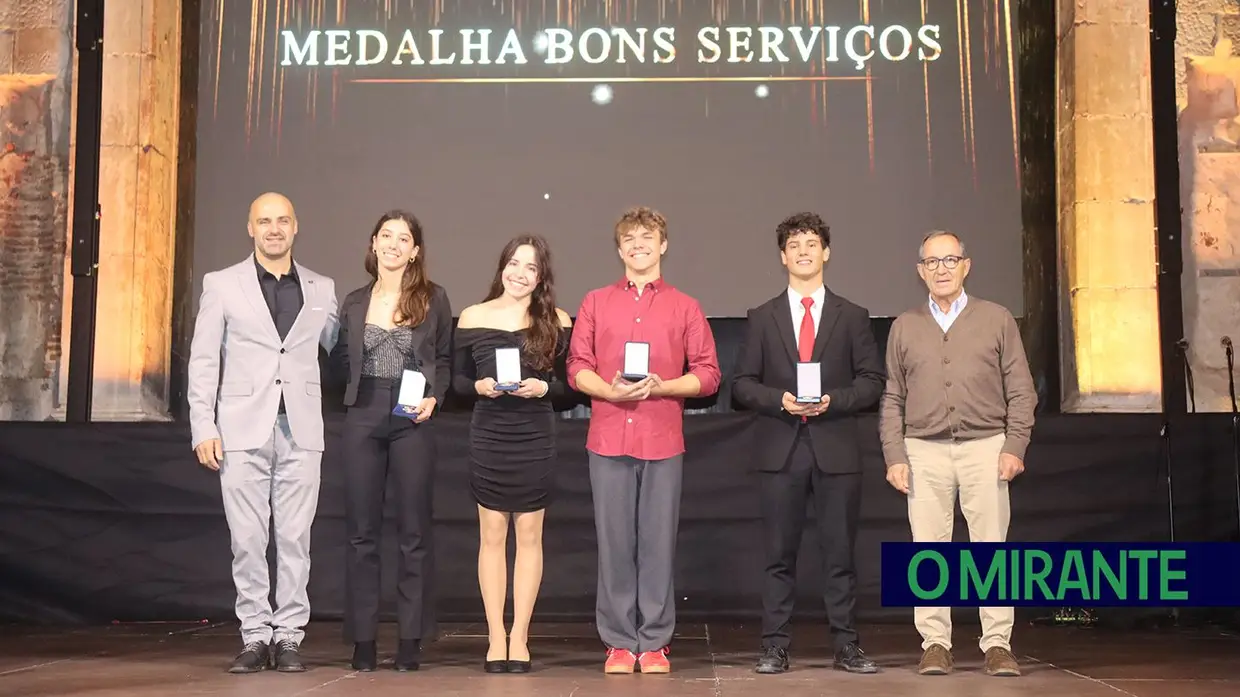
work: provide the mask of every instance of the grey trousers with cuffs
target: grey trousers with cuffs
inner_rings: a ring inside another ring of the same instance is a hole
[[[589,452],[589,464],[598,548],[598,577],[596,607],[596,623],[601,640],[609,647],[640,653],[659,650],[671,643],[675,627],[674,566],[681,496],[683,455],[655,461],[641,460],[629,457],[605,457]]]

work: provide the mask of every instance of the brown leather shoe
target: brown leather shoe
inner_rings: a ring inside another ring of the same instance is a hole
[[[1016,677],[1022,675],[1017,660],[1009,650],[997,646],[986,651],[985,656],[984,671],[987,675],[1001,677]]]
[[[950,651],[944,646],[937,644],[933,644],[924,651],[918,667],[919,675],[945,675],[952,672],[954,662]]]

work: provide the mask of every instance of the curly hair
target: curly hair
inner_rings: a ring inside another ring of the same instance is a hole
[[[617,245],[623,235],[637,228],[644,228],[658,233],[660,237],[660,242],[667,240],[667,222],[665,217],[657,211],[649,207],[642,206],[631,208],[625,211],[616,224],[614,233]]]
[[[818,214],[810,212],[801,212],[785,218],[777,227],[776,234],[778,247],[783,251],[789,238],[797,234],[808,232],[816,234],[825,248],[830,246],[830,228]]]

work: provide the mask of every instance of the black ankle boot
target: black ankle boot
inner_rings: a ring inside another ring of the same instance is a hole
[[[395,670],[402,672],[413,671],[417,671],[420,666],[420,640],[407,640],[403,639],[399,641],[397,654],[395,660]]]
[[[351,665],[354,670],[368,672],[377,670],[377,653],[376,642],[372,641],[365,642],[356,642],[354,650]]]

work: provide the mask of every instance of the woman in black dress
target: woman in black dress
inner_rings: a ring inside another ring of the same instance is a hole
[[[530,668],[528,641],[529,625],[542,575],[542,534],[544,511],[551,501],[556,451],[554,399],[566,393],[565,361],[571,324],[568,314],[555,306],[550,252],[544,239],[536,236],[521,236],[509,242],[502,253],[489,295],[482,303],[468,307],[460,315],[455,339],[453,389],[463,395],[477,395],[470,435],[471,490],[478,507],[480,530],[478,575],[489,631],[489,646],[484,666],[488,672],[527,672]],[[513,570],[514,618],[510,638],[503,625],[507,583],[506,543],[510,516],[515,526],[517,547]],[[521,380],[514,386],[496,385],[496,349],[519,348]]]
[[[377,637],[380,603],[380,551],[385,499],[395,499],[399,556],[396,587],[399,640],[394,666],[399,672],[419,669],[422,641],[432,638],[436,628],[433,599],[432,501],[434,454],[431,419],[443,403],[451,378],[452,310],[445,290],[427,278],[423,230],[416,218],[408,212],[392,211],[381,216],[372,233],[364,266],[373,280],[349,294],[340,305],[340,336],[331,356],[335,375],[345,386],[344,404],[348,408],[342,435],[346,524],[347,533],[344,623],[346,641],[354,642],[353,669],[370,672],[377,668]],[[394,414],[406,370],[420,372],[427,382],[414,414]]]

